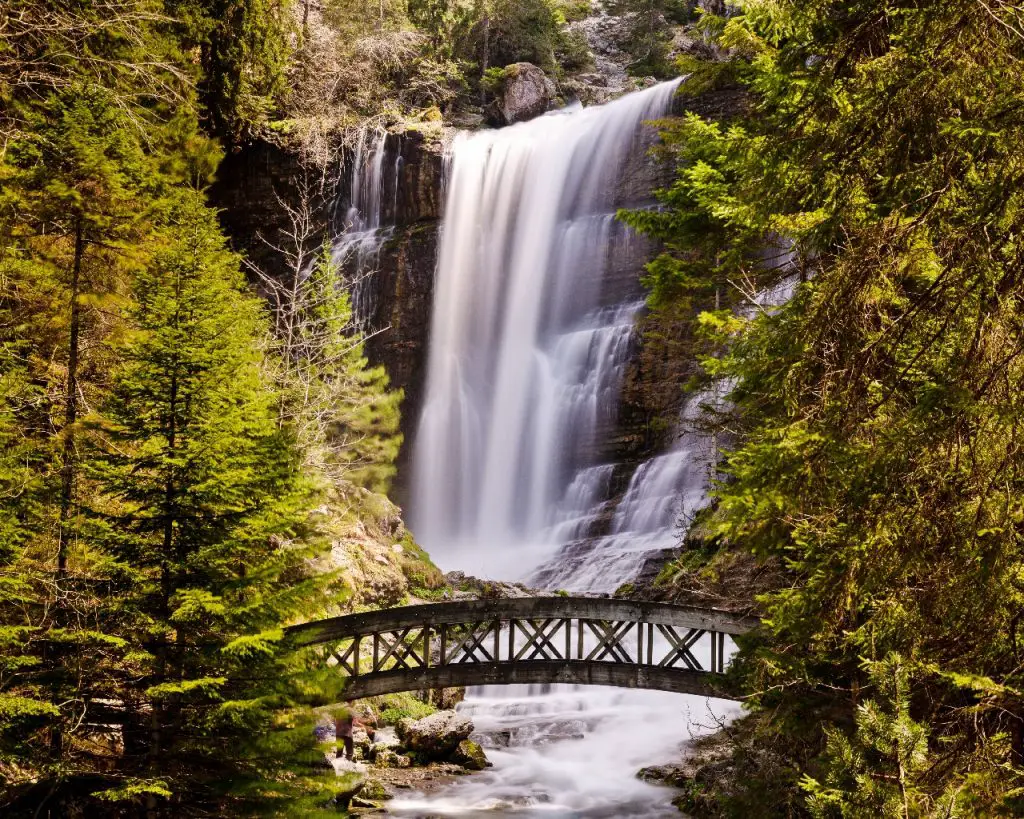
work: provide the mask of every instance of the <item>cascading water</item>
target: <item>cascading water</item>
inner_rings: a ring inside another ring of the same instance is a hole
[[[345,271],[350,286],[353,314],[357,324],[364,330],[375,308],[374,276],[383,244],[391,234],[391,227],[384,224],[383,218],[389,193],[391,200],[391,212],[395,213],[401,155],[397,153],[389,165],[388,160],[388,132],[382,128],[365,128],[360,131],[352,157],[347,195],[339,198],[333,220],[334,237],[331,248],[331,261]]]
[[[441,566],[500,579],[526,579],[557,570],[558,586],[572,590],[609,590],[630,579],[643,538],[660,545],[673,539],[680,489],[692,472],[692,493],[702,493],[710,455],[698,460],[680,444],[659,464],[648,464],[635,476],[608,535],[594,543],[594,560],[551,562],[569,544],[587,539],[596,517],[608,500],[613,472],[602,446],[614,428],[623,376],[634,349],[634,323],[643,306],[635,275],[644,248],[613,216],[623,202],[624,170],[644,155],[655,134],[642,123],[666,113],[677,85],[672,81],[601,107],[560,112],[506,129],[459,136],[452,146],[433,310],[425,402],[415,442],[410,516],[418,537]],[[475,690],[461,708],[473,717],[496,767],[439,795],[397,799],[390,808],[397,815],[516,815],[538,811],[550,816],[677,816],[665,791],[635,779],[637,768],[669,760],[688,736],[732,713],[729,705],[681,695],[553,686],[538,690],[522,687]],[[631,257],[633,288],[611,284],[623,253]]]
[[[560,587],[570,584],[579,591],[611,592],[622,582],[636,577],[652,553],[661,553],[676,546],[682,535],[680,527],[707,503],[709,485],[717,460],[717,445],[702,423],[704,414],[719,404],[726,385],[718,385],[691,395],[685,406],[677,438],[669,450],[641,464],[633,474],[626,492],[616,507],[609,534],[598,538],[571,543],[531,576],[542,587]]]
[[[436,559],[474,572],[520,580],[564,543],[565,525],[596,500],[603,476],[598,457],[600,433],[614,424],[621,380],[630,356],[634,319],[641,306],[638,291],[624,304],[608,304],[604,274],[628,234],[614,217],[623,168],[650,143],[641,123],[666,112],[677,84],[670,81],[604,106],[558,113],[507,129],[459,136],[454,145],[442,233],[431,330],[426,399],[415,443],[411,517],[417,536]]]

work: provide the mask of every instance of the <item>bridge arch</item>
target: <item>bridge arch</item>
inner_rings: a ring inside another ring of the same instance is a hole
[[[297,646],[322,647],[324,660],[348,678],[345,694],[353,699],[412,690],[472,685],[534,683],[568,683],[653,689],[709,696],[727,697],[722,681],[729,654],[726,638],[747,633],[760,624],[757,619],[712,609],[602,598],[553,596],[547,597],[461,601],[418,605],[346,615],[291,627],[289,631]]]

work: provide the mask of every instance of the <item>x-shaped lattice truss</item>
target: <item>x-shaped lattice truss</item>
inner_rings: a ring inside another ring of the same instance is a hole
[[[452,627],[424,625],[358,636],[337,645],[329,650],[339,669],[349,676],[393,670],[411,670],[434,665],[509,662],[542,660],[559,661],[576,660],[649,665],[698,671],[705,671],[692,649],[703,636],[710,634],[712,641],[712,671],[724,670],[724,635],[700,629],[678,629],[672,625],[568,618],[548,618],[541,620],[516,619],[480,621]],[[372,641],[372,663],[360,665],[360,651],[364,640]],[[668,646],[667,651],[656,660],[654,652],[655,630]],[[501,650],[501,633],[507,630],[507,653]]]

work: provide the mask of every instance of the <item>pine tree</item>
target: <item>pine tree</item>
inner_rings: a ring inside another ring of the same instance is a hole
[[[172,815],[187,815],[199,806],[239,813],[247,800],[268,796],[258,783],[281,775],[295,736],[281,729],[296,718],[290,713],[292,680],[297,671],[281,626],[317,607],[331,575],[314,573],[312,539],[299,538],[315,495],[300,473],[297,452],[288,427],[277,424],[276,397],[267,381],[261,348],[267,327],[260,303],[243,292],[237,259],[226,250],[214,217],[195,193],[186,193],[175,210],[164,243],[134,286],[133,330],[101,419],[93,425],[105,443],[92,464],[102,499],[92,515],[91,541],[110,558],[105,568],[114,583],[103,627],[137,647],[123,658],[126,674],[121,686],[125,707],[123,782],[105,792],[105,798],[170,805]]]
[[[35,634],[32,615],[26,616],[26,607],[31,611],[38,595],[37,585],[41,579],[23,554],[36,522],[39,484],[35,461],[39,457],[22,426],[19,412],[36,397],[36,392],[28,382],[19,360],[24,351],[9,343],[0,346],[0,766],[6,786],[15,787],[26,785],[39,772],[34,764],[47,728],[60,716],[59,708],[50,701],[47,688],[33,677],[41,661],[33,645]]]
[[[920,814],[919,807],[924,795],[915,782],[929,763],[927,731],[910,717],[910,671],[904,659],[897,654],[891,654],[884,659],[863,664],[876,697],[857,706],[854,736],[848,737],[838,729],[826,730],[827,740],[824,783],[807,775],[800,784],[808,794],[808,806],[814,819],[877,819],[906,819]]]
[[[166,0],[168,11],[180,22],[179,35],[185,48],[198,49],[202,70],[199,93],[212,132],[230,144],[236,144],[250,138],[255,130],[266,121],[283,86],[284,69],[288,58],[289,1],[285,0],[217,0],[200,2],[196,0]]]

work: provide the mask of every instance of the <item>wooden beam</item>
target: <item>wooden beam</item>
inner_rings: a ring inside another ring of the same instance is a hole
[[[560,683],[660,690],[678,693],[726,699],[735,699],[726,689],[724,675],[692,671],[603,662],[534,660],[530,661],[467,664],[401,671],[390,671],[350,679],[344,690],[344,697],[354,699],[413,690],[479,685],[536,684],[551,684]]]
[[[400,630],[429,623],[436,626],[465,624],[475,622],[516,619],[572,619],[622,621],[663,625],[736,635],[748,633],[759,625],[759,619],[717,610],[657,603],[598,598],[554,596],[550,597],[464,601],[418,605],[358,613],[295,626],[287,629],[299,645],[311,645],[353,636]]]

